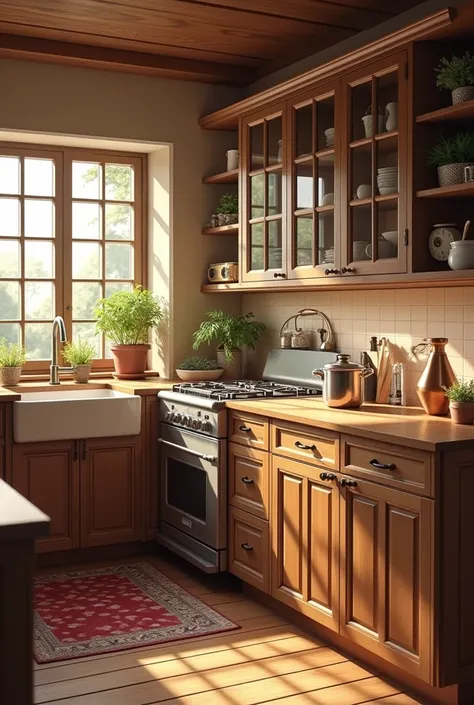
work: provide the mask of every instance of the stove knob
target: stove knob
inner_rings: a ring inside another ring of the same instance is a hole
[[[187,427],[191,427],[191,417],[186,415],[183,418],[183,425]]]
[[[211,421],[204,421],[202,424],[202,431],[205,432],[211,432],[212,430],[212,426],[210,422]]]
[[[198,418],[199,419],[195,419],[194,424],[194,428],[197,428],[195,429],[200,430],[202,427],[202,420]]]
[[[175,413],[173,420],[175,422],[180,424],[181,422],[182,424],[183,417],[184,416],[180,413]]]
[[[173,419],[174,415],[172,411],[168,411],[166,414],[165,419],[167,421],[173,421]]]

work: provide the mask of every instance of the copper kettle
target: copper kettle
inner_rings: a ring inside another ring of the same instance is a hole
[[[422,348],[425,350],[429,347],[432,347],[426,365],[417,385],[417,390],[418,396],[426,413],[430,415],[447,415],[449,410],[449,401],[443,388],[452,386],[457,380],[446,353],[445,348],[448,342],[448,338],[430,338],[411,349],[414,353]]]

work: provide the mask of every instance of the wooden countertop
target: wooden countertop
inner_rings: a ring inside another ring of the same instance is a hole
[[[130,394],[136,394],[141,396],[154,395],[162,390],[171,389],[173,385],[181,381],[177,379],[166,379],[158,377],[151,377],[144,380],[117,380],[109,377],[105,378],[96,377],[91,379],[87,384],[77,384],[72,380],[61,380],[60,385],[52,386],[45,381],[33,382],[24,381],[15,387],[7,388],[0,388],[0,401],[15,401],[21,399],[21,393],[47,391],[63,391],[72,388],[80,390],[91,389],[110,389]]]
[[[342,433],[356,435],[372,439],[434,452],[449,447],[450,450],[470,445],[474,448],[474,425],[456,425],[447,417],[435,417],[426,415],[421,407],[397,407],[375,404],[365,404],[359,409],[329,409],[321,400],[313,398],[285,399],[280,398],[268,400],[239,400],[227,402],[228,408],[265,416],[276,419],[318,427]]]
[[[0,480],[0,541],[5,541],[29,538],[33,538],[47,535],[49,528],[50,521],[49,517],[38,509],[3,480]]]

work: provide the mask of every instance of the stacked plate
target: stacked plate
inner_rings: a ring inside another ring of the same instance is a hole
[[[333,127],[324,131],[326,142],[326,147],[334,147],[335,128]]]
[[[334,264],[334,247],[330,247],[332,248],[327,249],[324,251],[324,255],[323,264]]]
[[[398,167],[382,167],[378,169],[377,180],[378,190],[381,195],[386,195],[394,193],[398,193]]]

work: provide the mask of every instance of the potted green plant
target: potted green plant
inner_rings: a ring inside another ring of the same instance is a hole
[[[18,384],[21,376],[22,368],[26,361],[26,352],[25,348],[18,344],[9,342],[4,338],[0,338],[0,386],[13,386]]]
[[[223,378],[232,379],[238,379],[242,377],[242,347],[246,346],[253,351],[266,327],[264,323],[254,320],[254,313],[248,313],[235,317],[220,310],[212,310],[207,313],[207,320],[203,321],[194,335],[193,348],[197,349],[204,343],[211,344],[214,340],[217,344],[217,360],[224,370]]]
[[[230,225],[238,223],[238,198],[237,194],[231,193],[226,193],[221,198],[219,204],[216,209],[216,213],[219,227],[220,226]]]
[[[74,368],[74,381],[79,384],[84,384],[88,382],[90,375],[92,361],[96,354],[95,347],[87,341],[83,340],[79,335],[77,342],[70,342],[66,343],[63,349],[63,356],[67,363]]]
[[[464,55],[460,56],[453,55],[450,59],[443,57],[435,69],[437,86],[441,89],[451,90],[452,95],[452,103],[456,104],[472,100],[474,99],[474,58],[468,50]]]
[[[113,355],[116,375],[120,379],[136,379],[144,376],[146,365],[147,353],[150,348],[149,341],[150,330],[156,329],[163,318],[163,312],[157,297],[150,291],[145,289],[141,286],[137,286],[131,291],[117,291],[109,297],[98,301],[95,311],[97,321],[96,326],[97,333],[102,333],[112,342],[111,351]]]
[[[449,407],[452,421],[456,424],[472,424],[474,421],[474,380],[467,382],[460,381],[455,383],[449,387],[443,387],[449,400]]]
[[[437,168],[439,184],[441,186],[446,186],[463,183],[464,179],[464,171],[466,166],[470,166],[474,164],[474,133],[466,132],[462,133],[458,133],[450,137],[441,139],[430,151],[428,157],[429,164]]]
[[[205,381],[215,381],[222,375],[223,369],[216,360],[210,359],[206,357],[194,356],[185,359],[180,363],[176,369],[176,373],[180,379],[186,382]]]

